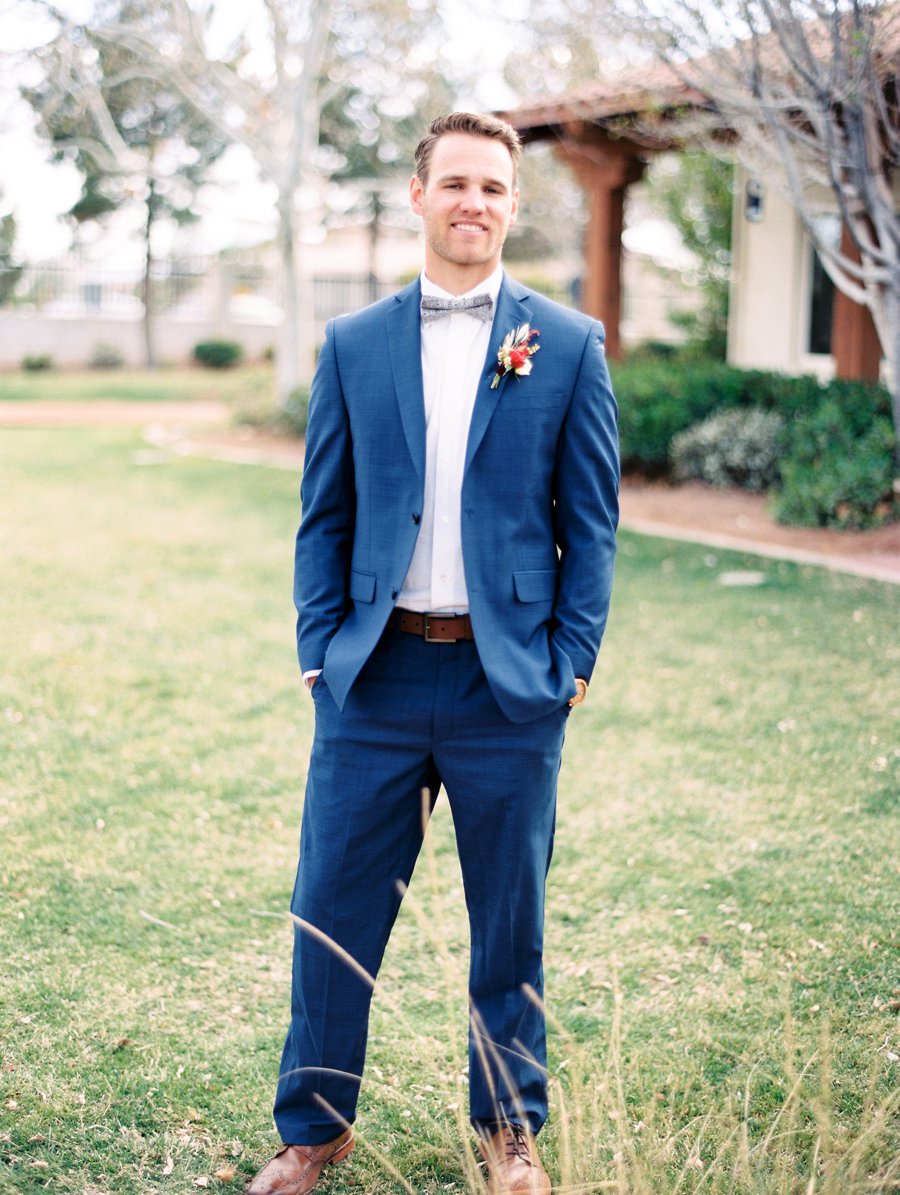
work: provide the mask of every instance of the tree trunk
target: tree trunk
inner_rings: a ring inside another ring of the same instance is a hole
[[[900,261],[891,266],[888,282],[881,285],[869,283],[868,292],[872,299],[869,308],[876,331],[887,372],[887,386],[891,396],[891,410],[895,441],[894,456],[896,477],[900,480]]]
[[[373,189],[371,196],[371,219],[368,232],[368,255],[369,259],[368,272],[369,303],[375,302],[379,296],[379,283],[377,266],[383,204],[381,196],[377,190]]]
[[[892,402],[892,410],[895,439],[894,457],[896,478],[900,479],[900,268],[894,270],[891,287],[887,290],[886,301],[886,320],[888,334],[883,345],[889,376],[889,385]]]
[[[289,193],[281,196],[278,206],[278,227],[277,240],[279,255],[280,288],[283,319],[278,332],[276,352],[276,384],[278,405],[283,406],[297,387],[308,382],[312,374],[314,315],[312,305],[312,288],[308,279],[304,277],[301,265],[300,220],[294,208],[293,195]]]
[[[146,368],[153,370],[156,366],[154,339],[153,314],[152,275],[153,258],[152,253],[152,234],[155,211],[155,192],[154,183],[151,177],[149,182],[144,233],[144,267],[142,283],[143,315],[143,330]]]

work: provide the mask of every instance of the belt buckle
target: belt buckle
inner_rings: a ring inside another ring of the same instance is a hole
[[[424,641],[427,643],[442,643],[450,641],[446,639],[432,637],[430,633],[431,623],[431,616],[428,614],[424,614]]]

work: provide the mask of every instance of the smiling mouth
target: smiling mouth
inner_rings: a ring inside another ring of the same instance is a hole
[[[465,222],[458,222],[451,225],[454,229],[465,232],[480,233],[486,232],[487,228],[483,225]]]

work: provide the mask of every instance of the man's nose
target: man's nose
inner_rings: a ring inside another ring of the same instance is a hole
[[[484,209],[484,198],[480,188],[473,186],[466,189],[462,196],[461,203],[465,210],[470,211],[480,211]]]

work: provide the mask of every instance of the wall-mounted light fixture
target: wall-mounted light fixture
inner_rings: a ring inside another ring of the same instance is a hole
[[[762,221],[764,214],[764,201],[765,189],[764,185],[760,180],[753,178],[747,182],[745,194],[745,219],[749,222],[757,223]]]

